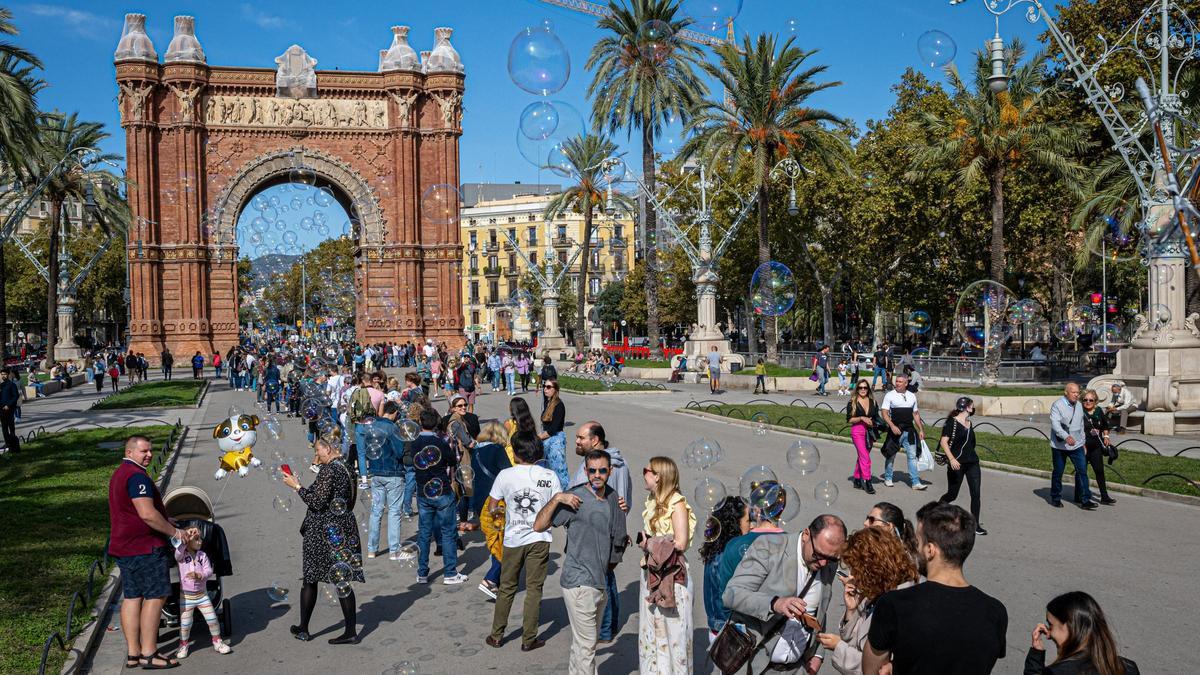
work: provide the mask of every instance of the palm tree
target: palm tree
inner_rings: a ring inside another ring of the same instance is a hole
[[[663,126],[677,119],[685,121],[690,110],[708,91],[695,69],[702,60],[698,46],[676,39],[659,40],[652,48],[645,48],[643,27],[653,21],[663,22],[674,34],[691,24],[691,19],[676,15],[679,10],[679,0],[629,0],[629,4],[609,2],[610,15],[599,20],[598,26],[612,33],[600,39],[593,47],[586,66],[595,73],[587,91],[593,99],[593,123],[596,130],[613,134],[623,127],[631,137],[635,128],[641,133],[643,182],[651,197],[656,191],[655,139],[662,134]],[[657,213],[648,201],[644,216],[647,319],[647,330],[653,357],[661,357],[659,323],[656,237]]]
[[[590,262],[595,209],[619,209],[630,213],[634,208],[634,203],[626,196],[616,192],[612,192],[612,203],[606,203],[605,195],[607,178],[602,163],[616,152],[617,146],[605,136],[585,133],[565,141],[561,149],[571,168],[571,173],[576,182],[554,198],[546,207],[543,215],[547,220],[560,217],[568,210],[583,215],[584,227],[575,320],[575,346],[581,352],[586,348],[585,327],[585,302],[588,289],[588,274]]]
[[[758,256],[760,265],[771,259],[768,225],[769,173],[777,161],[787,156],[821,163],[835,170],[844,170],[849,164],[850,149],[842,137],[825,125],[844,123],[831,112],[807,106],[808,98],[820,91],[842,84],[838,82],[817,83],[814,79],[826,70],[826,66],[805,67],[807,59],[816,52],[796,48],[791,38],[779,46],[774,36],[762,33],[754,41],[747,35],[740,51],[735,44],[724,44],[716,50],[718,62],[703,64],[704,70],[722,84],[727,93],[725,101],[704,101],[692,116],[689,131],[693,134],[681,151],[685,156],[698,155],[710,163],[739,160],[745,154],[752,163],[758,203]],[[777,328],[775,317],[764,317],[768,361],[778,361]]]
[[[29,52],[8,42],[0,42],[0,175],[0,181],[10,186],[16,182],[15,172],[23,163],[36,136],[36,94],[45,83],[33,76],[33,69],[42,67],[40,61]],[[7,304],[3,281],[7,275],[3,244],[6,238],[0,231],[0,362],[8,357]],[[11,11],[0,7],[0,35],[17,35],[18,31],[12,21]]]
[[[1004,178],[1024,162],[1031,162],[1049,169],[1063,178],[1072,189],[1078,189],[1083,170],[1074,159],[1089,146],[1085,136],[1077,132],[1072,123],[1048,119],[1044,108],[1054,89],[1043,86],[1046,55],[1041,52],[1019,66],[1025,51],[1020,41],[1015,39],[1005,55],[1005,71],[1011,73],[1007,91],[996,93],[989,88],[988,77],[991,73],[989,54],[984,49],[977,52],[976,65],[972,84],[966,84],[953,64],[947,68],[952,106],[948,114],[925,113],[916,123],[925,138],[933,139],[930,145],[917,151],[913,164],[913,173],[932,167],[956,167],[960,190],[987,180],[991,207],[990,276],[993,281],[1003,284],[1006,267]]]
[[[29,186],[35,185],[48,178],[42,194],[49,207],[48,237],[49,241],[47,270],[51,281],[48,285],[47,302],[47,362],[54,361],[54,348],[57,337],[57,310],[59,291],[59,265],[60,229],[71,225],[62,221],[64,204],[94,202],[100,223],[107,227],[122,227],[128,224],[127,210],[115,190],[121,179],[101,166],[115,162],[120,156],[102,153],[99,144],[109,136],[100,123],[80,122],[74,112],[68,115],[56,112],[42,115],[36,147],[25,163],[22,180]]]

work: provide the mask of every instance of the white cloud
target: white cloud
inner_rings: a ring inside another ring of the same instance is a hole
[[[247,4],[241,4],[241,12],[243,17],[264,29],[281,29],[287,26],[289,22],[283,17],[266,13],[256,9],[253,5]]]
[[[22,6],[17,13],[17,19],[21,10],[33,15],[53,19],[59,22],[69,30],[85,38],[115,42],[119,37],[120,22],[114,18],[96,14],[86,11],[58,5],[36,3]]]

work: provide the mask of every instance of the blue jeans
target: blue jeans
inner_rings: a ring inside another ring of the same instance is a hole
[[[498,586],[500,580],[501,570],[501,562],[493,556],[489,556],[491,566],[489,570],[485,575],[485,581],[489,581],[493,584]]]
[[[501,387],[501,373],[498,369],[492,371],[492,387],[493,391],[499,390]]]
[[[826,385],[829,379],[828,370],[824,368],[818,367],[817,371],[819,379],[818,381],[817,392],[824,394],[826,391]]]
[[[882,378],[884,386],[886,386],[888,382],[888,377],[886,369],[879,367],[874,367],[871,385],[874,389],[878,378]]]
[[[453,493],[431,499],[422,495],[417,498],[419,516],[418,533],[418,576],[427,576],[429,572],[429,564],[430,544],[435,526],[439,530],[444,566],[443,577],[454,577],[457,573],[457,516],[456,501]]]
[[[507,386],[507,390],[510,395],[515,394],[515,372],[511,371],[505,373],[505,377]]]
[[[1053,470],[1051,480],[1051,500],[1056,502],[1061,500],[1062,490],[1062,478],[1068,457],[1074,468],[1075,491],[1074,496],[1076,501],[1089,502],[1092,498],[1088,478],[1084,447],[1075,448],[1075,450],[1067,451],[1052,449]]]
[[[900,435],[901,445],[907,457],[908,470],[910,477],[910,481],[911,485],[915,486],[920,484],[920,480],[916,465],[916,443],[910,441],[909,438],[915,438],[915,435],[905,434]],[[896,455],[885,459],[884,472],[884,480],[891,481],[893,477],[893,466]]]
[[[222,376],[222,370],[223,366],[214,366],[215,376],[219,380]]]
[[[355,452],[357,456],[359,475],[365,478],[368,472],[368,463],[365,454],[365,425],[355,423],[354,428]]]
[[[606,574],[606,586],[607,600],[598,629],[598,640],[613,640],[619,625],[619,596],[614,572],[609,570]]]
[[[371,480],[372,501],[368,537],[368,552],[373,553],[377,551],[380,533],[380,521],[386,504],[388,517],[388,538],[389,552],[398,553],[400,545],[400,531],[401,511],[400,506],[404,479],[400,476],[375,476]]]
[[[404,486],[402,500],[402,505],[405,514],[411,516],[417,512],[413,505],[414,501],[416,484],[415,481],[415,469],[412,467],[405,467]]]

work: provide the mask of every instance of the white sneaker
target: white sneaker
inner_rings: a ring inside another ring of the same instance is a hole
[[[217,653],[222,654],[227,654],[231,652],[231,649],[229,645],[219,638],[213,640],[213,648]]]
[[[418,574],[416,578],[417,579],[417,583],[428,583],[428,576],[426,575],[420,575]]]
[[[459,573],[452,577],[443,577],[443,584],[448,585],[458,585],[466,582],[469,578],[466,574]]]
[[[392,561],[398,561],[402,558],[400,558],[400,554],[397,552],[392,552],[390,553],[389,554],[389,560]]]
[[[177,659],[183,659],[188,657],[189,651],[189,644],[186,642],[181,642],[180,646],[175,655]]]
[[[893,487],[894,483],[891,479],[885,479],[884,484],[888,487]]]
[[[928,486],[922,482],[912,485],[912,489],[920,491],[927,489]]]

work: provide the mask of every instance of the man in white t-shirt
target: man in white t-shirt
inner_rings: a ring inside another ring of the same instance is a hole
[[[423,348],[423,352],[427,359],[432,358],[436,352],[436,348],[435,348],[431,339],[428,339],[426,343]]]
[[[927,486],[921,481],[917,467],[917,451],[920,442],[924,441],[924,429],[918,407],[916,394],[907,390],[908,380],[906,375],[901,374],[894,377],[894,389],[886,394],[880,407],[882,416],[888,427],[889,436],[884,448],[892,441],[897,441],[906,454],[911,485],[914,490],[924,490]],[[889,487],[893,486],[893,467],[895,454],[889,456],[885,455],[884,484]]]
[[[526,595],[524,602],[523,617],[522,651],[530,651],[544,646],[545,642],[537,638],[541,598],[548,565],[551,536],[550,532],[537,532],[532,528],[538,513],[562,487],[555,473],[534,463],[543,457],[541,441],[531,434],[518,433],[511,438],[516,466],[503,470],[497,475],[483,508],[494,511],[502,499],[505,504],[505,524],[500,585],[497,593],[492,630],[485,642],[491,647],[501,647],[507,627],[507,621],[523,567],[525,571]]]

